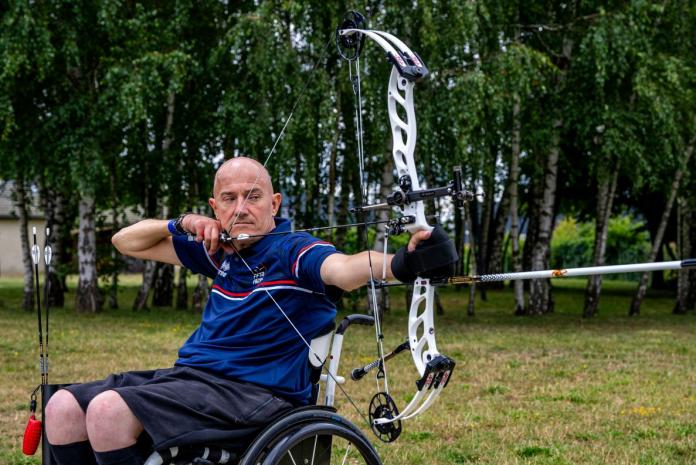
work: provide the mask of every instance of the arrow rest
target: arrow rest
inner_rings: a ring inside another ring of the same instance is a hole
[[[390,422],[377,424],[374,420],[381,419],[392,419],[400,414],[392,397],[385,392],[379,392],[372,397],[369,409],[369,417],[372,431],[381,441],[389,443],[395,441],[400,435],[402,431],[401,420]]]

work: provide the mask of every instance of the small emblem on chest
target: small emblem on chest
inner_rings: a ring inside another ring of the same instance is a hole
[[[265,274],[266,268],[264,264],[262,264],[252,269],[253,279],[253,284],[255,285],[260,283],[263,281]]]
[[[230,266],[227,260],[226,260],[222,262],[218,271],[218,275],[225,277],[227,276],[227,271],[229,271],[230,267]]]

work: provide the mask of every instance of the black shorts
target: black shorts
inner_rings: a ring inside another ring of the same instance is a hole
[[[213,445],[243,443],[255,435],[276,416],[292,408],[291,403],[274,395],[271,391],[256,385],[232,380],[198,369],[177,366],[167,369],[128,372],[112,375],[101,381],[72,385],[64,388],[74,395],[85,412],[89,403],[96,395],[108,390],[114,390],[122,397],[130,409],[142,424],[146,433],[150,436],[155,450],[174,446],[204,443]]]

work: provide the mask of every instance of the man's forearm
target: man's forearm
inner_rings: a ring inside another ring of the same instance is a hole
[[[129,256],[133,253],[141,252],[149,249],[171,235],[167,227],[167,220],[146,219],[125,228],[121,230],[112,237],[112,244],[122,253]]]
[[[182,265],[175,251],[173,243],[171,239],[171,233],[168,228],[166,220],[147,219],[125,228],[115,234],[112,238],[112,243],[122,254],[137,258],[162,262],[177,265]]]
[[[322,266],[321,272],[323,281],[327,284],[336,286],[344,290],[349,291],[358,288],[367,284],[371,278],[370,265],[375,279],[379,280],[383,278],[388,279],[394,279],[391,269],[391,262],[393,255],[389,254],[385,255],[383,253],[371,251],[371,252],[364,251],[354,255],[348,255],[334,254],[327,258]],[[383,275],[383,271],[386,264],[386,275]]]

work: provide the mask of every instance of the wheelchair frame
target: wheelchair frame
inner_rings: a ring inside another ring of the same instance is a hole
[[[174,447],[153,452],[146,461],[144,465],[186,465],[190,464],[209,465],[226,464],[233,465],[297,465],[301,464],[329,465],[332,457],[326,454],[336,438],[340,438],[358,451],[367,465],[382,465],[379,457],[373,446],[359,428],[336,413],[334,405],[336,384],[345,384],[345,379],[338,372],[344,335],[351,324],[374,325],[374,318],[366,315],[354,314],[344,318],[336,329],[333,324],[312,340],[308,357],[314,385],[314,404],[293,409],[274,420],[254,438],[241,455],[234,453],[232,447],[228,448],[200,445]],[[324,385],[323,405],[317,405],[322,381]],[[325,374],[321,372],[328,358],[329,364]]]

